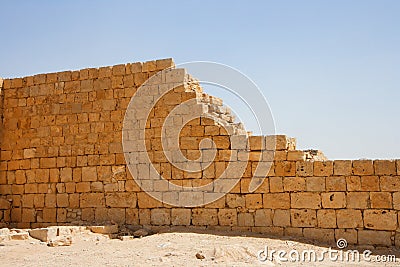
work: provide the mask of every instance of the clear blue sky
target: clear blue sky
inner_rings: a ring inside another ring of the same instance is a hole
[[[297,137],[300,149],[313,148],[321,149],[330,158],[400,158],[400,1],[375,0],[295,1],[100,1],[34,1],[10,0],[1,2],[0,31],[0,77],[14,77],[63,70],[173,57],[176,63],[199,60],[220,62],[237,68],[253,79],[263,92],[270,103],[278,132]]]

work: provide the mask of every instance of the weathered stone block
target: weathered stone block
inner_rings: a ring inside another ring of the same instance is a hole
[[[334,229],[321,229],[305,228],[303,231],[303,236],[306,238],[314,240],[319,241],[326,244],[331,244],[335,242],[335,236]]]
[[[254,223],[254,214],[252,213],[239,213],[238,216],[238,226],[247,226],[251,227],[255,226]]]
[[[281,209],[289,209],[290,207],[290,197],[289,193],[265,193],[267,194],[263,194],[263,204],[264,208]]]
[[[297,176],[307,177],[308,176],[313,176],[313,162],[307,161],[301,162],[303,161],[299,161],[297,162],[296,163],[296,172]]]
[[[136,194],[132,193],[124,192],[114,192],[112,193],[107,193],[105,197],[106,199],[106,206],[112,208],[116,207],[123,208],[131,208],[136,207]]]
[[[178,208],[174,208],[172,209],[171,210],[171,224],[174,225],[190,225],[191,221],[191,211],[190,209]]]
[[[352,170],[354,175],[373,175],[374,173],[373,163],[372,160],[356,160],[354,161],[353,162],[353,168]]]
[[[304,151],[299,151],[295,150],[297,151],[288,151],[287,156],[287,160],[290,161],[305,161],[306,159],[306,155]]]
[[[388,192],[371,192],[370,194],[371,208],[380,208],[391,209],[393,208],[392,201],[392,194]]]
[[[378,176],[361,176],[361,190],[364,191],[379,191],[379,180]]]
[[[198,208],[194,208],[196,209],[192,209],[192,224],[195,225],[201,226],[201,225],[205,226],[214,225],[218,225],[218,218],[217,209],[210,209]]]
[[[278,210],[274,210],[273,217],[273,224],[274,226],[287,227],[291,225],[290,218],[290,210],[284,210],[276,209]]]
[[[28,231],[30,236],[43,242],[47,242],[52,239],[54,239],[57,235],[57,228],[53,227],[49,228],[42,228],[32,229]]]
[[[151,210],[151,223],[154,225],[170,225],[171,221],[170,212],[172,211],[169,209],[156,208]]]
[[[396,170],[396,162],[392,160],[375,160],[374,163],[375,175],[396,175],[397,171]]]
[[[369,193],[367,192],[348,192],[347,195],[347,207],[349,208],[362,209],[366,209],[368,208],[369,198]]]
[[[336,215],[337,213],[337,224],[339,228],[352,228],[363,227],[363,222],[362,215],[360,210],[348,209],[340,209],[342,210],[337,210]]]
[[[321,197],[319,193],[313,193],[306,192],[302,193],[291,193],[291,208],[300,208],[313,209],[317,209],[321,208]]]
[[[316,176],[332,176],[333,174],[333,161],[316,161],[314,162],[313,171],[313,175]]]
[[[358,233],[358,243],[361,245],[375,245],[390,246],[392,245],[391,236],[391,232],[385,231],[362,230],[361,230],[359,230]]]
[[[155,208],[162,207],[163,205],[160,201],[155,199],[149,195],[145,192],[138,192],[137,195],[138,206],[140,209],[147,208]]]
[[[246,208],[251,209],[259,209],[263,207],[263,201],[262,194],[256,194],[252,193],[254,194],[246,194],[245,197]]]
[[[281,177],[269,177],[270,191],[271,193],[282,192],[283,192],[283,178]]]
[[[334,164],[334,175],[351,175],[352,173],[352,162],[349,160],[335,160],[333,164]]]
[[[218,217],[219,225],[228,226],[234,226],[238,225],[238,222],[237,213],[236,209],[219,209],[218,212]]]
[[[336,220],[336,211],[334,210],[327,210],[321,209],[323,210],[318,210],[317,213],[318,227],[323,228],[335,228],[337,227]]]
[[[346,179],[347,191],[361,191],[361,180],[360,176],[347,176]]]
[[[357,230],[355,229],[335,229],[335,236],[336,240],[338,240],[344,238],[348,243],[349,244],[357,244],[358,242],[358,237]]]
[[[284,191],[289,192],[305,191],[306,189],[306,178],[302,177],[284,177],[283,179],[283,183]]]
[[[365,210],[364,213],[364,224],[366,228],[377,230],[396,230],[397,228],[397,215],[395,211],[387,210]]]
[[[306,191],[318,192],[325,191],[326,189],[326,181],[325,183],[326,178],[324,177],[306,177]]]
[[[97,168],[95,167],[83,167],[82,170],[82,181],[97,181]]]
[[[105,206],[104,195],[103,193],[85,193],[80,196],[80,206],[84,208],[91,207],[103,207]]]
[[[329,193],[323,193],[321,194],[322,200],[322,207],[330,209],[331,208],[345,208],[346,206],[346,196],[344,192],[331,192]]]
[[[327,177],[326,180],[326,190],[329,191],[346,191],[346,181],[345,177],[341,176],[333,176],[331,177]]]
[[[400,191],[400,176],[381,176],[380,179],[380,187],[382,191],[386,191],[393,192]]]
[[[317,225],[317,221],[316,210],[308,209],[292,209],[291,212],[291,223],[292,227],[316,227]]]
[[[296,175],[296,164],[295,162],[285,161],[281,161],[279,162],[275,162],[275,175],[277,176],[281,176],[292,177]]]

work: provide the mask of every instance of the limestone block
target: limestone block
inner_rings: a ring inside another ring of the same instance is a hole
[[[54,239],[57,235],[57,228],[36,228],[38,229],[33,229],[29,230],[29,235],[33,238],[40,240],[43,242],[47,242],[51,239]]]
[[[69,205],[69,198],[68,194],[64,193],[62,194],[57,194],[57,207],[68,207]]]
[[[396,211],[388,210],[365,210],[364,213],[364,226],[367,228],[377,230],[396,230],[397,228],[397,216]]]
[[[171,210],[171,224],[174,225],[190,225],[191,221],[191,211],[190,209],[178,208],[174,208],[172,209]]]
[[[192,208],[192,225],[204,226],[217,225],[218,225],[218,218],[217,209],[216,209],[215,209],[194,208],[193,210]]]
[[[310,239],[322,242],[327,244],[331,244],[335,242],[335,236],[334,229],[319,229],[309,228],[305,228],[303,232],[303,236],[308,239]]]
[[[308,209],[291,209],[291,221],[292,227],[316,227],[317,225],[317,221],[316,210]]]
[[[306,177],[306,189],[307,191],[318,192],[325,191],[325,186],[326,188],[325,182],[326,184],[325,179],[329,179],[330,178],[320,177]]]
[[[361,177],[359,176],[348,176],[347,178],[346,176],[347,191],[361,191]]]
[[[321,208],[321,197],[319,193],[303,192],[301,193],[291,193],[291,208],[295,208],[300,209],[298,208],[313,209],[317,209]]]
[[[332,176],[326,178],[326,190],[329,191],[346,191],[346,181],[345,177],[339,176]]]
[[[344,192],[331,192],[329,193],[323,193],[321,194],[322,200],[322,207],[330,209],[331,208],[345,208],[346,206],[346,196]]]
[[[347,207],[349,208],[362,209],[366,209],[368,208],[369,198],[369,193],[367,192],[348,192],[347,195]]]
[[[139,209],[154,208],[162,207],[163,205],[161,202],[155,199],[149,195],[145,192],[140,192],[138,193],[137,194],[137,200]]]
[[[274,226],[287,227],[291,225],[290,220],[290,210],[284,210],[276,209],[278,210],[274,210],[273,217],[273,224]]]
[[[4,198],[0,198],[0,210],[6,210],[10,209],[10,205],[11,206],[9,201],[8,200]]]
[[[56,166],[56,158],[41,158],[40,161],[40,167],[43,168],[55,168]]]
[[[277,176],[281,176],[292,177],[296,175],[296,164],[295,162],[285,161],[281,161],[279,162],[275,162],[275,175]]]
[[[157,70],[157,68],[156,61],[146,61],[148,62],[143,62],[142,71],[145,72],[152,72]]]
[[[142,64],[141,62],[138,62],[130,64],[130,67],[131,73],[141,73],[142,71]]]
[[[156,69],[159,70],[163,70],[169,68],[174,68],[175,66],[175,64],[172,58],[168,58],[164,59],[156,60]]]
[[[264,208],[281,209],[289,209],[290,207],[290,197],[289,193],[265,193],[267,194],[263,194],[263,204]]]
[[[375,245],[390,246],[392,245],[391,236],[391,232],[387,231],[383,231],[365,230],[359,230],[358,233],[358,243],[361,245]]]
[[[254,214],[252,213],[239,213],[238,216],[238,226],[246,226],[253,227],[254,225]]]
[[[379,191],[379,180],[378,176],[361,176],[361,190],[364,191]]]
[[[270,177],[269,180],[270,185],[270,189],[271,193],[279,192],[283,192],[283,178],[281,177]]]
[[[170,213],[171,215],[171,211],[170,209],[156,208],[151,210],[151,223],[154,225],[170,225],[171,221],[171,218]]]
[[[226,226],[234,226],[238,225],[238,222],[237,213],[236,209],[227,209],[223,208],[218,210],[218,217],[219,225]]]
[[[34,148],[30,148],[32,149],[24,149],[24,158],[34,158],[36,153],[36,149]]]
[[[296,163],[296,172],[297,176],[301,176],[304,177],[309,176],[313,176],[313,162],[308,161],[304,161],[304,162],[299,161],[297,162]]]
[[[78,182],[80,183],[76,183],[76,192],[80,193],[89,192],[90,192],[90,182]]]
[[[264,150],[265,148],[265,137],[263,136],[249,136],[249,137],[250,150]]]
[[[334,166],[334,175],[351,175],[352,173],[352,162],[349,160],[336,160],[333,162]]]
[[[118,64],[120,65],[116,65],[112,66],[112,75],[116,75],[116,76],[120,75],[122,75],[120,76],[125,75],[125,64]]]
[[[227,194],[226,197],[226,203],[229,208],[245,207],[245,196],[241,194]],[[399,204],[400,206],[400,203]]]
[[[339,228],[352,228],[363,227],[363,222],[362,215],[360,210],[348,209],[340,209],[342,210],[337,210],[337,224]]]
[[[86,193],[80,195],[80,206],[84,208],[89,207],[103,207],[105,206],[104,195],[103,193]]]
[[[114,192],[112,193],[108,193],[105,195],[106,201],[106,206],[112,208],[116,207],[123,208],[131,208],[136,207],[136,196],[134,193],[124,192]]]
[[[284,191],[288,192],[305,191],[306,187],[306,179],[302,177],[284,177],[283,180],[283,185]]]
[[[258,194],[252,193],[254,194],[246,194],[245,197],[246,208],[251,209],[257,209],[262,208],[263,204],[263,201],[262,194]]]
[[[150,209],[139,209],[139,224],[142,225],[150,225]]]
[[[288,151],[287,156],[287,160],[292,161],[304,161],[306,160],[306,156],[304,151],[300,151],[294,150],[296,151]]]
[[[392,194],[388,192],[370,192],[370,194],[371,208],[375,209],[376,208],[382,208],[391,209],[393,208],[392,201]]]
[[[82,181],[97,181],[98,177],[97,176],[97,168],[95,167],[82,167]]]
[[[374,173],[373,163],[372,160],[356,160],[354,161],[353,162],[353,166],[352,170],[354,175],[373,175]]]
[[[376,160],[375,159],[374,164],[375,175],[396,175],[396,162],[393,160]]]
[[[400,191],[400,176],[381,176],[380,179],[380,187],[382,191],[394,192],[399,191]]]
[[[335,236],[336,240],[344,238],[342,239],[345,239],[348,243],[349,244],[357,244],[358,242],[358,237],[357,230],[355,229],[335,229]]]
[[[336,220],[336,211],[334,210],[327,210],[321,209],[323,210],[318,210],[317,213],[318,227],[323,228],[335,228],[337,227]]]

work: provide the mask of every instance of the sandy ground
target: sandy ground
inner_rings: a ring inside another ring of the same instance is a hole
[[[370,262],[364,261],[361,255],[361,262],[332,261],[327,254],[323,262],[280,262],[276,259],[262,262],[257,258],[257,252],[264,249],[266,245],[269,251],[274,250],[283,250],[288,253],[294,248],[301,253],[305,250],[313,250],[320,255],[329,248],[295,241],[273,239],[262,237],[230,236],[193,233],[162,233],[129,240],[110,239],[106,236],[98,234],[87,233],[74,237],[72,246],[48,247],[45,243],[35,239],[4,241],[0,246],[0,266],[65,266],[69,265],[86,266],[256,266],[305,266],[400,266],[400,261],[388,263],[376,263],[378,256],[392,254],[400,258],[400,251],[396,249],[385,248],[375,249]],[[357,247],[361,252],[367,249],[374,249],[365,247]]]

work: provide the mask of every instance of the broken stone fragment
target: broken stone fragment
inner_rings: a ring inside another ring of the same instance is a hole
[[[64,246],[70,246],[72,243],[72,237],[70,236],[58,236],[50,240],[47,245],[51,247]]]
[[[98,226],[89,226],[88,229],[94,233],[105,234],[114,234],[118,233],[118,225],[116,224],[112,225],[108,225]]]
[[[29,234],[30,236],[43,242],[47,242],[51,239],[52,239],[56,238],[57,234],[57,228],[40,228],[36,229],[33,229],[29,230]]]
[[[147,230],[143,229],[140,229],[136,231],[133,233],[134,238],[135,237],[143,237],[149,235],[149,232]]]
[[[21,232],[19,233],[14,233],[10,234],[10,239],[13,240],[25,240],[29,238],[29,236],[28,232]]]

